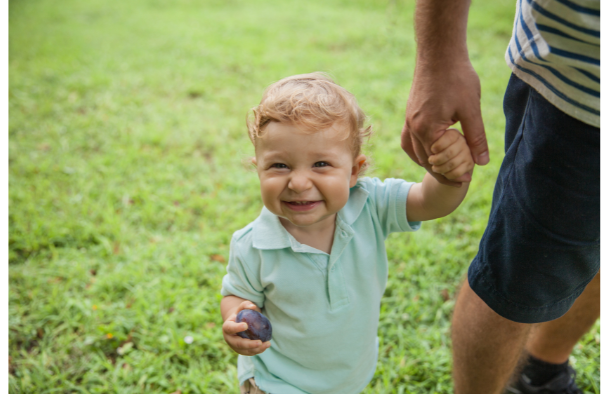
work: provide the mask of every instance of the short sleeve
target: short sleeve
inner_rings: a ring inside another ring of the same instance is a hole
[[[365,178],[363,186],[368,190],[370,202],[378,216],[385,238],[391,233],[396,232],[405,232],[418,230],[421,226],[421,222],[407,222],[406,203],[410,189],[415,183],[399,179],[388,178],[383,181],[377,178]]]
[[[263,291],[264,289],[261,283],[259,274],[260,262],[260,258],[253,248],[248,248],[244,245],[239,245],[239,239],[233,237],[231,242],[229,260],[227,268],[227,272],[222,281],[221,295],[226,296],[233,295],[254,302],[259,308],[263,308],[265,299]],[[249,249],[251,253],[243,253],[242,249]]]

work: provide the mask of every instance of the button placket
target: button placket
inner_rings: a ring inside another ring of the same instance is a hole
[[[333,311],[348,304],[348,296],[343,271],[342,273],[343,268],[339,262],[342,254],[353,236],[353,231],[348,225],[340,221],[337,225],[340,231],[336,231],[336,235],[330,256],[328,268],[328,274],[327,278],[328,282],[328,294],[330,298],[330,304]]]

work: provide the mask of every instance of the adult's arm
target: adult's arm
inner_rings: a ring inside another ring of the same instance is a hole
[[[466,32],[470,0],[418,0],[415,15],[415,28],[417,40],[417,51],[414,77],[407,104],[405,124],[402,131],[402,148],[413,160],[421,165],[441,183],[449,185],[458,185],[432,170],[427,158],[432,154],[430,147],[450,126],[459,121],[475,162],[478,166],[489,163],[489,153],[480,108],[480,97],[481,93],[479,79],[469,60],[466,38]],[[466,182],[471,180],[471,174],[464,174],[455,181]]]

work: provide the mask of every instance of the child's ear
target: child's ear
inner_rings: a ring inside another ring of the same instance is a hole
[[[354,187],[356,185],[358,178],[359,174],[365,163],[367,159],[365,155],[362,154],[355,158],[351,173],[350,186],[350,187]]]
[[[250,160],[251,164],[255,167],[257,168],[257,159],[254,157],[253,156]]]

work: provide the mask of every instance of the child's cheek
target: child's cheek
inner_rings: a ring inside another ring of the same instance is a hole
[[[279,200],[280,188],[276,181],[272,179],[267,179],[261,178],[260,181],[262,199],[265,205],[268,207],[275,203]]]
[[[335,188],[332,192],[332,197],[331,201],[332,203],[330,209],[336,212],[340,210],[345,206],[348,201],[350,190],[348,183],[345,187],[339,188]]]

